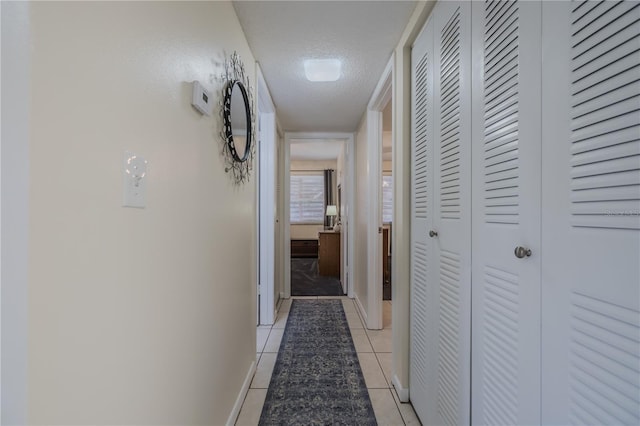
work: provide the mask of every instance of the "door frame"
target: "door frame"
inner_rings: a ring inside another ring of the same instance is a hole
[[[342,271],[343,289],[346,281],[347,295],[350,299],[355,297],[353,289],[354,275],[353,261],[354,257],[354,230],[353,226],[354,220],[354,196],[355,144],[354,133],[312,132],[285,132],[284,159],[283,169],[284,173],[284,183],[282,190],[284,198],[282,209],[283,213],[284,255],[282,269],[284,273],[284,289],[282,297],[291,298],[291,261],[290,228],[290,167],[291,163],[290,156],[291,141],[329,139],[335,140],[340,139],[344,141],[346,154],[344,164],[346,180],[343,184],[343,198],[346,184],[346,214],[343,214],[343,233],[347,250],[343,258]],[[346,259],[352,260],[347,263],[345,268]]]
[[[382,112],[389,102],[393,102],[395,98],[394,85],[394,73],[395,53],[392,53],[374,91],[367,108],[367,137],[368,141],[367,156],[369,168],[369,176],[374,177],[369,183],[369,190],[366,207],[368,210],[367,241],[375,241],[375,244],[368,244],[367,253],[368,273],[372,274],[368,281],[367,302],[367,329],[383,329],[382,257],[382,149],[383,139]],[[392,114],[392,147],[394,143],[395,114]]]
[[[271,97],[265,80],[259,65],[256,62],[258,133],[257,165],[258,187],[256,193],[258,209],[256,217],[258,233],[258,248],[257,259],[258,265],[257,284],[257,316],[259,325],[272,325],[275,320],[275,263],[275,249],[276,245],[275,234],[276,172],[276,156],[277,130],[275,107]]]

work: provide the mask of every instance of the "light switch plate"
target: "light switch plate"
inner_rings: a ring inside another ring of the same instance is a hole
[[[123,207],[145,208],[146,204],[146,189],[147,161],[142,157],[125,150],[123,166]]]

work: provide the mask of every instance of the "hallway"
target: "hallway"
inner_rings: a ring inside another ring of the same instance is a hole
[[[0,227],[0,423],[14,425],[258,425],[265,399],[270,403],[284,352],[304,294],[325,294],[333,315],[340,314],[341,339],[349,343],[350,367],[360,364],[359,395],[370,394],[367,416],[387,425],[430,424],[640,424],[640,15],[640,1],[444,1],[440,0],[284,1],[221,0],[160,2],[0,2],[2,41],[2,108]],[[321,234],[333,236],[342,293],[291,293],[291,247],[311,240],[319,253]],[[291,177],[317,175],[322,190],[291,191]],[[306,333],[311,356],[322,361],[338,352]],[[392,221],[387,243],[394,250],[387,274],[381,266],[385,226]],[[393,302],[383,302],[383,280],[393,281]],[[304,200],[307,214],[291,214],[292,200]],[[309,364],[301,361],[297,377],[311,377]],[[294,147],[316,147],[304,160]],[[393,200],[384,208],[384,180]],[[329,158],[329,143],[341,146]],[[340,238],[328,228],[337,221]]]
[[[412,425],[420,424],[411,405],[400,403],[391,384],[391,301],[384,301],[384,330],[368,330],[364,327],[353,301],[346,297],[312,297],[292,297],[281,302],[277,319],[273,326],[259,326],[257,330],[257,369],[236,424],[240,426],[249,426],[258,424],[280,344],[286,324],[292,299],[341,299],[359,361],[369,393],[378,424],[391,426]]]

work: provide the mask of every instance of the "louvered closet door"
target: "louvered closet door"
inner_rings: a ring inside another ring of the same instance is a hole
[[[436,286],[437,316],[437,340],[433,341],[437,348],[437,381],[431,384],[437,391],[433,396],[437,409],[427,413],[426,424],[453,425],[468,424],[470,419],[470,375],[471,247],[471,75],[470,70],[471,48],[471,2],[439,2],[434,9],[434,103],[434,198],[433,230],[438,234],[432,238],[434,245],[432,261],[437,270],[437,280],[431,284]]]
[[[472,382],[472,423],[497,425],[540,424],[540,215],[541,87],[540,83],[541,37],[541,3],[526,1],[488,1],[473,3],[473,56],[474,60],[473,91],[473,221]],[[532,250],[531,256],[517,259],[514,249],[519,246]]]
[[[434,409],[435,400],[431,389],[437,378],[435,363],[431,362],[438,354],[432,342],[434,335],[437,307],[434,296],[435,267],[433,263],[433,244],[427,235],[433,221],[433,30],[433,20],[429,20],[412,48],[412,86],[411,189],[411,321],[410,397],[417,414],[424,421],[427,417],[427,413]]]
[[[544,2],[543,7],[543,62],[542,241],[543,262],[542,295],[542,424],[640,424],[640,63],[639,59],[640,7],[639,2]]]

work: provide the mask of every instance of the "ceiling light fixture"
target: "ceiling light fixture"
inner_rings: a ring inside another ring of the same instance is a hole
[[[314,82],[327,82],[339,80],[341,73],[341,61],[337,59],[309,59],[304,61],[305,74],[308,80]]]

